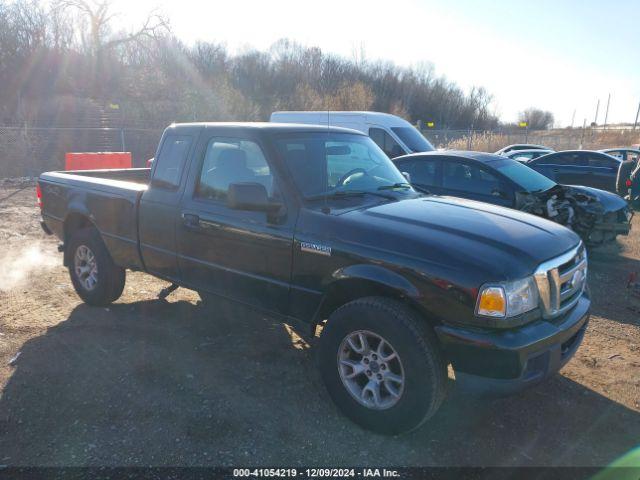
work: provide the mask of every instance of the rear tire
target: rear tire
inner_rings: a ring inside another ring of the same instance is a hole
[[[416,429],[436,413],[446,394],[447,368],[445,360],[433,331],[414,311],[398,301],[379,297],[357,299],[341,307],[332,314],[322,332],[319,343],[319,357],[321,374],[330,395],[340,410],[351,420],[367,429],[386,434],[400,434]],[[360,341],[362,335],[366,338],[366,342]]]
[[[67,262],[71,279],[76,292],[85,303],[95,306],[106,306],[119,298],[123,291],[126,279],[125,269],[116,265],[113,261],[97,230],[93,228],[83,228],[73,234],[67,246],[68,252]]]

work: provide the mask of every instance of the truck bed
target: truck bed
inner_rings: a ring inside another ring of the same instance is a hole
[[[82,177],[82,182],[92,179],[101,179],[96,183],[104,184],[103,180],[109,180],[118,182],[132,183],[147,186],[150,180],[150,168],[128,168],[126,169],[88,170],[59,171],[55,172],[49,172],[43,175],[73,180],[71,177]],[[123,187],[128,188],[124,184]]]
[[[138,227],[137,210],[142,193],[147,190],[150,177],[150,168],[122,169],[48,172],[41,175],[39,182],[42,193],[43,217],[48,227],[60,238],[65,239],[65,227],[74,221],[74,216],[80,218],[90,218],[92,223],[99,231],[114,261],[120,266],[133,269],[141,269],[142,265],[138,248]]]

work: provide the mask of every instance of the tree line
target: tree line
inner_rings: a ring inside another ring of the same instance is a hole
[[[172,34],[169,21],[157,12],[151,12],[138,28],[130,31],[119,31],[111,3],[105,0],[0,0],[0,108],[0,121],[5,124],[56,125],[81,121],[92,108],[107,105],[118,110],[117,126],[162,127],[173,121],[243,121],[266,120],[274,110],[372,110],[392,113],[413,121],[435,122],[436,128],[493,129],[500,121],[491,109],[492,96],[481,86],[466,91],[435,72],[433,66],[425,64],[414,67],[402,67],[389,62],[345,58],[282,39],[265,51],[252,50],[232,53],[222,44],[203,42],[188,46]]]

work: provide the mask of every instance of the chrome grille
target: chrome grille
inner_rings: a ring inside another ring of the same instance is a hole
[[[540,265],[534,274],[540,297],[540,305],[544,318],[550,319],[563,314],[577,303],[586,286],[588,264],[586,250],[581,242],[579,246],[564,254]]]

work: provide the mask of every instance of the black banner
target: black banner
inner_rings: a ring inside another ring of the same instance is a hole
[[[8,467],[0,468],[0,479],[132,479],[204,480],[209,479],[322,479],[337,478],[341,479],[442,480],[538,480],[545,479],[568,480],[640,480],[640,466],[606,468],[590,467],[399,467],[227,467],[80,467]]]

